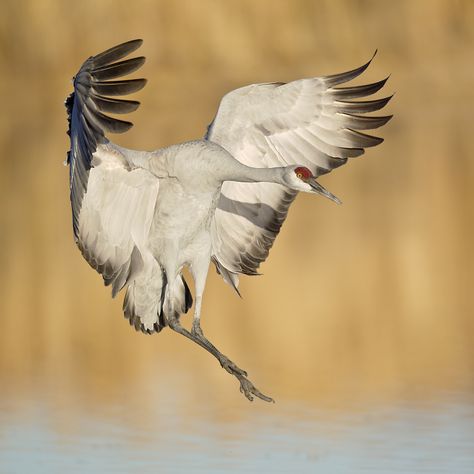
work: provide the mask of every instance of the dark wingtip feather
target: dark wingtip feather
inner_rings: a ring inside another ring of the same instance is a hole
[[[120,114],[129,113],[135,111],[140,106],[140,102],[132,100],[115,99],[97,95],[92,93],[91,96],[94,102],[98,109],[102,112],[106,112]]]
[[[363,97],[374,94],[380,90],[386,83],[389,77],[388,75],[387,77],[377,82],[369,84],[359,86],[347,87],[334,88],[330,89],[331,96],[336,100],[344,100]]]
[[[377,53],[377,49],[376,49],[371,59],[363,65],[359,67],[352,70],[337,74],[322,77],[329,88],[339,84],[349,81],[357,77],[363,73],[368,67],[371,63]]]
[[[339,149],[340,154],[346,159],[346,163],[348,158],[353,158],[358,157],[364,154],[365,152],[364,148],[356,147],[355,146],[351,148],[343,147],[338,147]]]
[[[344,126],[347,128],[361,130],[375,129],[380,127],[386,124],[394,115],[382,116],[363,116],[351,114],[343,113],[337,113],[344,118]]]
[[[143,41],[142,39],[135,39],[115,46],[104,51],[94,56],[92,59],[93,66],[97,68],[97,67],[104,66],[113,62],[119,60],[128,55],[137,49],[142,45]]]
[[[381,109],[390,101],[393,95],[380,99],[365,101],[357,101],[353,102],[345,101],[335,101],[334,103],[336,106],[338,111],[351,114],[354,113],[366,113],[376,111]]]
[[[123,133],[129,130],[133,125],[133,123],[110,117],[97,111],[94,114],[94,118],[96,119],[100,126],[102,130],[113,133]]]
[[[138,79],[133,79],[118,81],[93,82],[92,86],[95,91],[99,94],[115,96],[120,95],[125,95],[133,93],[138,91],[142,89],[146,84],[147,80],[143,78]]]
[[[138,69],[145,63],[146,59],[143,55],[139,57],[133,58],[126,60],[110,64],[96,68],[91,71],[93,75],[95,80],[100,81],[111,79],[129,74],[130,74]]]
[[[366,134],[352,129],[347,129],[353,136],[356,146],[365,148],[372,147],[378,145],[384,141],[383,138],[378,137]]]

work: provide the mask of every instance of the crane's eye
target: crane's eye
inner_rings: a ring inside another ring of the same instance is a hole
[[[303,180],[303,181],[307,181],[312,175],[311,171],[308,168],[304,167],[297,167],[294,171],[297,178]]]

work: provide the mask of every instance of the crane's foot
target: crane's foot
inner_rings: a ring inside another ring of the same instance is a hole
[[[239,380],[241,385],[240,388],[241,393],[243,393],[249,401],[253,401],[253,395],[267,402],[276,403],[272,398],[267,396],[262,393],[245,377],[237,377]]]
[[[219,352],[220,356],[218,359],[224,369],[229,373],[234,376],[239,380],[240,384],[240,392],[244,394],[249,401],[253,401],[254,396],[255,396],[265,401],[274,403],[274,400],[260,392],[247,377],[247,373],[238,367],[235,363],[225,356]]]
[[[170,328],[179,333],[192,340],[212,354],[213,356],[217,358],[223,368],[230,374],[236,377],[240,383],[240,390],[249,401],[253,401],[254,397],[257,397],[265,401],[274,403],[274,400],[260,392],[247,377],[247,373],[241,369],[232,361],[218,350],[204,335],[201,329],[198,321],[194,321],[191,332],[182,327],[177,318],[172,318],[168,321]]]

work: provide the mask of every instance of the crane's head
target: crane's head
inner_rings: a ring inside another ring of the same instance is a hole
[[[295,190],[320,194],[330,199],[338,204],[342,203],[338,198],[328,191],[316,181],[316,178],[313,174],[307,167],[299,166],[291,166],[287,168],[284,177],[285,185]]]

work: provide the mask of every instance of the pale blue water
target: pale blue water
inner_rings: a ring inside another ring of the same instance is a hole
[[[81,408],[71,414],[71,409],[52,405],[50,400],[3,400],[0,418],[0,474],[27,473],[218,473],[224,472],[247,473],[408,473],[474,473],[474,403],[468,393],[450,393],[434,402],[406,402],[390,405],[339,411],[316,410],[299,404],[279,403],[270,407],[238,406],[245,415],[235,421],[220,421],[215,413],[181,413],[179,405],[173,402],[157,404],[149,413],[134,405],[106,405],[101,417],[101,408],[88,410]]]

